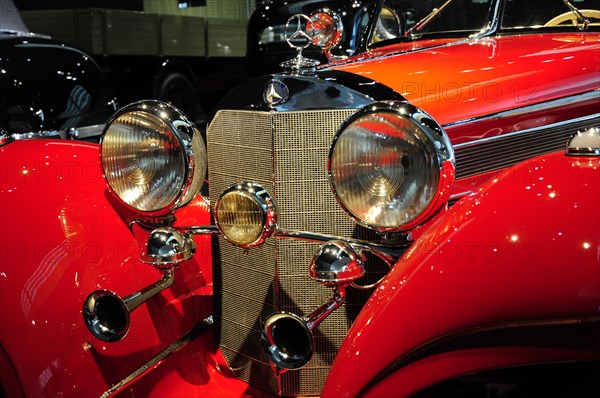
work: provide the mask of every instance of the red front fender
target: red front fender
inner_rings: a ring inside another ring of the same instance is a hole
[[[558,341],[541,348],[532,339],[516,344],[518,326],[545,327],[557,322],[576,324],[593,319],[597,331],[600,300],[600,158],[570,157],[558,153],[534,159],[510,169],[488,183],[477,194],[464,198],[431,224],[397,264],[373,295],[354,324],[337,357],[323,392],[324,397],[357,396],[405,396],[444,379],[478,370],[548,361],[577,360],[600,358],[600,348],[579,340],[580,347],[563,347]],[[441,343],[491,330],[507,331],[503,337],[510,348],[498,349],[493,339],[476,349],[439,347]]]
[[[160,352],[212,312],[212,288],[210,242],[208,238],[197,238],[198,249],[195,258],[185,262],[176,270],[174,286],[154,297],[131,314],[131,327],[124,339],[116,343],[105,343],[93,337],[84,324],[82,313],[83,302],[88,294],[97,289],[111,290],[124,297],[161,279],[161,271],[139,261],[140,249],[129,228],[110,204],[108,191],[99,164],[99,146],[66,141],[32,140],[14,142],[0,148],[0,173],[1,181],[0,204],[1,225],[0,300],[0,344],[13,366],[26,396],[97,396]],[[209,208],[202,199],[198,199],[182,213],[179,221],[197,225],[209,224]],[[2,384],[7,385],[8,374],[3,372]]]

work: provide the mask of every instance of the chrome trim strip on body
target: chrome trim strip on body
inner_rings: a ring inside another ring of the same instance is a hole
[[[93,138],[98,138],[100,137],[105,126],[105,124],[95,124],[97,125],[92,125],[73,128],[66,130],[46,130],[12,134],[11,136],[13,140],[47,139],[64,139],[83,140]],[[9,134],[2,131],[2,134]]]
[[[501,135],[493,138],[479,140],[474,143],[470,143],[455,146],[457,180],[515,165],[533,157],[556,151],[564,150],[567,141],[575,132],[600,125],[600,113],[524,130],[514,133]]]
[[[181,337],[146,363],[119,382],[114,385],[100,396],[100,398],[107,398],[116,394],[160,365],[165,358],[174,353],[180,350],[202,334],[211,326],[213,325],[213,316],[210,315]]]
[[[93,138],[99,138],[102,134],[105,124],[95,124],[97,125],[92,125],[73,128],[66,130],[47,130],[24,133],[11,134],[15,140],[44,139],[54,138],[57,139],[64,139],[83,140]]]
[[[58,139],[65,138],[65,134],[55,130],[50,131],[39,131],[26,133],[22,133],[12,134],[12,137],[16,140],[42,139]]]
[[[557,108],[566,106],[595,99],[600,99],[600,89],[595,89],[595,90],[571,96],[531,105],[500,112],[457,121],[445,124],[442,127],[446,129],[459,125],[490,120],[491,121],[513,117],[535,112],[544,111],[553,108]],[[474,143],[477,141],[472,141],[466,144]],[[458,148],[460,144],[453,147]]]
[[[105,126],[105,124],[98,124],[94,125],[76,127],[72,128],[67,131],[69,137],[73,139],[80,140],[97,137],[101,136]]]
[[[565,127],[571,124],[582,122],[590,121],[596,118],[600,117],[600,113],[589,115],[577,118],[564,121],[541,126],[536,127],[528,129],[516,131],[511,133],[506,133],[501,135],[470,141],[465,143],[453,145],[454,149],[460,149],[500,140],[507,139],[513,137],[527,134],[535,132],[544,129],[548,129],[558,127]]]
[[[51,39],[51,36],[42,34],[29,32],[13,29],[0,29],[0,34],[10,35],[18,37],[38,38]]]

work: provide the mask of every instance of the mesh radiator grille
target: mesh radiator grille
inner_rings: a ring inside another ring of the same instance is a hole
[[[347,303],[331,315],[317,328],[314,355],[310,362],[299,370],[287,372],[276,379],[270,365],[260,346],[260,328],[266,317],[276,311],[290,311],[302,316],[308,315],[331,297],[332,292],[308,278],[308,265],[319,245],[309,243],[271,238],[265,245],[245,252],[220,240],[218,246],[217,260],[221,275],[220,345],[229,365],[240,378],[254,385],[274,393],[285,395],[319,395],[331,365],[352,321],[371,292],[349,289]],[[261,184],[275,199],[278,212],[278,226],[287,229],[363,239],[373,239],[373,233],[356,225],[338,206],[329,186],[326,165],[330,145],[337,128],[354,110],[339,110],[275,113],[225,110],[219,112],[211,123],[208,134],[210,196],[212,204],[222,191],[234,182],[249,181]]]
[[[275,394],[288,395],[319,395],[332,363],[352,321],[361,309],[371,292],[348,289],[348,301],[320,324],[315,333],[315,355],[305,367],[276,377],[260,345],[260,328],[267,316],[277,311],[289,311],[305,317],[330,298],[332,292],[308,278],[308,265],[319,245],[303,242],[270,238],[263,246],[245,252],[226,243],[220,237],[214,254],[220,280],[215,281],[218,296],[220,346],[230,367],[239,378]],[[215,202],[219,194],[233,183],[247,181],[261,184],[275,198],[278,214],[278,226],[282,228],[359,239],[374,240],[374,233],[355,224],[337,204],[329,186],[326,168],[328,151],[336,130],[355,110],[334,110],[275,113],[231,110],[223,110],[217,113],[208,130],[209,177],[211,203]],[[590,120],[577,120],[562,126],[545,126],[488,142],[471,145],[464,144],[456,147],[457,177],[462,178],[511,165],[536,155],[563,148],[566,138],[574,128],[581,128],[599,122],[596,116]],[[385,269],[367,269],[371,281],[377,280]]]

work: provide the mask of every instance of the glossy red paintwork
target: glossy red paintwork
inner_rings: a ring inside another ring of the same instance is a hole
[[[433,222],[397,264],[375,292],[355,322],[336,359],[323,393],[324,397],[348,397],[356,395],[368,382],[393,361],[418,346],[441,336],[466,330],[471,326],[550,319],[598,316],[600,305],[600,175],[600,159],[596,157],[568,157],[561,153],[555,153],[520,164],[487,183],[478,193],[464,198]],[[460,372],[533,362],[543,359],[600,357],[600,352],[579,352],[520,350],[496,350],[488,350],[447,354],[418,361],[403,369],[374,389],[372,396],[383,396],[392,391],[403,396]]]
[[[165,348],[212,312],[212,288],[210,243],[207,238],[197,238],[198,250],[195,258],[182,264],[175,272],[175,281],[173,286],[132,312],[130,333],[118,344],[104,343],[94,338],[83,324],[82,304],[87,294],[96,289],[110,289],[124,297],[160,279],[161,272],[139,261],[139,247],[132,234],[108,201],[107,187],[100,171],[98,146],[65,141],[33,140],[14,142],[0,149],[2,181],[0,196],[2,257],[0,273],[0,301],[2,305],[0,336],[2,347],[12,362],[27,396],[97,396]],[[197,200],[180,213],[179,221],[188,224],[209,224],[208,205],[202,200]],[[213,353],[205,351],[207,371],[217,372]],[[153,390],[147,384],[145,392]]]
[[[378,397],[402,397],[407,396],[432,383],[471,373],[476,373],[497,368],[505,367],[526,366],[531,364],[569,362],[576,358],[581,361],[598,359],[598,353],[580,350],[501,347],[460,350],[430,356],[424,360],[406,366],[368,391],[364,396],[369,398]]]
[[[400,51],[395,47],[388,47],[371,52],[372,59],[338,65],[333,68],[364,76],[393,88],[413,104],[427,111],[442,125],[481,116],[590,91],[597,89],[600,70],[600,34],[559,34],[517,35],[456,42],[447,44],[447,40],[440,41],[441,46],[415,52],[386,56]],[[454,143],[455,137],[449,134]]]

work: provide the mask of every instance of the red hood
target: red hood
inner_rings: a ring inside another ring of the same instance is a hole
[[[397,91],[413,104],[420,107],[444,124],[598,89],[600,85],[600,35],[596,33],[566,33],[562,34],[525,35],[499,37],[449,43],[447,39],[426,43],[437,46],[412,51],[414,44],[406,43],[374,50],[369,53],[371,59],[330,65],[334,69],[354,73],[382,83]]]

